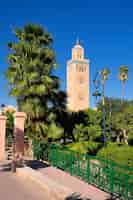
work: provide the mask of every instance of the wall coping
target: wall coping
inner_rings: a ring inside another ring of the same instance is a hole
[[[6,120],[8,118],[6,116],[2,115],[0,115],[0,120]]]
[[[13,116],[16,118],[26,118],[26,113],[24,112],[15,112]]]

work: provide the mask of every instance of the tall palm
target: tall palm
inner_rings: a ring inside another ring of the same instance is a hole
[[[102,133],[103,131],[102,135],[103,133],[103,141],[105,145],[106,143],[106,132],[105,128],[106,130],[105,123],[105,119],[106,121],[105,116],[106,118],[105,113],[106,115],[105,110],[105,84],[108,79],[109,73],[110,75],[110,70],[107,68],[103,68],[100,73],[101,78],[102,90],[102,99],[103,113],[103,120],[102,118],[103,123],[102,121],[103,126]]]
[[[101,77],[102,89],[102,94],[103,98],[102,101],[104,106],[105,102],[105,94],[104,96],[105,90],[105,84],[108,79],[109,73],[110,75],[110,70],[107,68],[103,68],[100,72]]]
[[[128,66],[124,65],[121,65],[119,69],[119,79],[121,83],[121,102],[123,102],[125,94],[125,84],[128,79]]]

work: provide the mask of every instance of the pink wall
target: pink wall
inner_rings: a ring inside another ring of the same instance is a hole
[[[16,159],[22,159],[22,158],[24,154],[24,123],[26,118],[26,114],[23,112],[16,112],[14,115],[14,141],[15,139],[14,151],[15,155],[14,155]]]
[[[5,144],[6,130],[6,117],[1,115],[0,116],[0,160],[4,160],[5,158]]]

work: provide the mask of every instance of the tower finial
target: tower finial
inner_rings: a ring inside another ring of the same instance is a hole
[[[76,45],[80,45],[80,41],[78,36],[76,40]]]

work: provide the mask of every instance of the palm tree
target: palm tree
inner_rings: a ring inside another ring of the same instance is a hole
[[[100,71],[101,79],[102,89],[102,93],[103,99],[102,97],[103,106],[105,103],[105,94],[104,96],[105,90],[105,83],[107,79],[108,81],[108,77],[110,73],[110,70],[108,68],[104,68]]]
[[[121,102],[123,102],[125,94],[125,83],[128,79],[128,66],[124,65],[121,65],[119,69],[119,79],[121,83]]]
[[[106,121],[105,116],[106,118],[105,114],[106,116],[105,109],[105,84],[108,79],[109,73],[110,75],[110,70],[107,68],[103,68],[100,72],[102,88],[102,99],[103,113],[103,120],[102,118],[103,123],[102,121],[103,126],[102,130],[103,134],[102,132],[103,136],[103,141],[105,145],[106,143],[106,131],[105,128],[106,130],[105,123],[105,119]]]
[[[15,34],[17,38],[17,42],[10,42],[8,45],[11,52],[8,57],[9,66],[6,72],[6,76],[10,85],[10,95],[14,96],[17,100],[17,104],[19,111],[24,111],[27,115],[27,121],[26,130],[29,135],[34,138],[42,139],[47,138],[48,129],[56,118],[54,111],[53,113],[54,108],[58,105],[63,105],[63,98],[59,89],[60,85],[60,81],[57,77],[53,75],[53,70],[56,66],[55,54],[52,47],[52,39],[51,35],[44,29],[39,25],[33,24],[29,24],[24,26],[24,28],[15,30]]]

